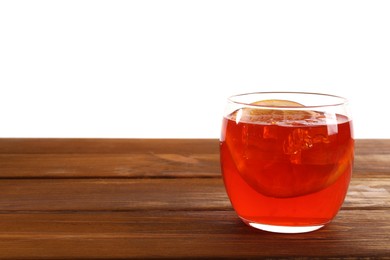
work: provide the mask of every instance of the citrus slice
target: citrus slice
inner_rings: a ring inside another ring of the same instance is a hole
[[[326,117],[323,113],[307,110],[299,103],[287,100],[261,100],[253,103],[249,106],[235,112],[236,122],[242,122],[242,124],[232,124],[232,127],[236,127],[235,133],[241,133],[237,135],[226,137],[226,142],[238,171],[246,183],[259,193],[268,196],[278,198],[286,198],[307,195],[325,189],[337,181],[342,174],[351,170],[353,154],[353,144],[348,144],[344,151],[332,143],[335,137],[328,139],[328,126],[323,123],[327,120],[320,120],[312,127],[307,127],[307,124],[293,124],[298,121],[314,120],[319,117]],[[289,126],[284,128],[286,120],[290,122]]]
[[[279,123],[284,124],[292,122],[297,122],[303,120],[309,120],[315,117],[318,114],[313,111],[299,109],[305,106],[295,101],[274,99],[270,99],[268,100],[263,100],[254,102],[250,104],[251,105],[238,110],[233,114],[234,118],[240,117],[237,119],[247,122],[257,122],[273,124],[277,124]]]
[[[257,101],[250,104],[253,105],[264,106],[289,107],[301,107],[305,106],[297,102],[288,100],[270,99],[269,100],[265,100]]]

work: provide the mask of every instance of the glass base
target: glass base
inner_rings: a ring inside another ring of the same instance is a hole
[[[324,225],[303,226],[283,226],[273,225],[258,223],[241,218],[246,224],[257,229],[270,232],[279,233],[288,233],[292,234],[297,233],[305,233],[314,231],[319,229],[323,227]]]

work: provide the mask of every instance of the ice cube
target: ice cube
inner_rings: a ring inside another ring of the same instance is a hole
[[[309,134],[309,130],[301,128],[297,128],[292,131],[287,137],[284,142],[283,150],[286,155],[290,155],[290,161],[295,164],[300,164],[301,162],[301,154],[303,150],[305,150],[310,149],[313,145],[313,141],[310,135]]]

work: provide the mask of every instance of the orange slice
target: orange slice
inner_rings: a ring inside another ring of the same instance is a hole
[[[314,111],[306,110],[302,104],[287,100],[263,100],[252,103],[253,106],[238,110],[234,114],[240,122],[253,124],[249,127],[241,127],[242,131],[238,138],[227,138],[226,141],[234,162],[239,173],[248,185],[258,192],[264,195],[277,198],[286,198],[307,195],[324,189],[336,182],[343,173],[351,171],[353,154],[353,143],[338,149],[327,138],[327,126],[322,124],[313,130],[308,127],[298,125],[284,129],[279,129],[278,122],[313,119],[326,115]],[[270,139],[266,140],[268,132],[272,132]],[[321,140],[315,136],[325,136]],[[292,107],[303,108],[288,110]]]
[[[285,100],[271,99],[269,100],[265,100],[257,101],[250,104],[253,105],[264,106],[289,107],[301,107],[305,106],[295,101]]]
[[[269,100],[264,100],[253,102],[250,107],[246,107],[239,110],[234,113],[234,118],[239,117],[240,120],[248,122],[259,122],[273,124],[277,124],[278,122],[307,120],[313,118],[318,114],[313,111],[297,109],[288,109],[291,108],[301,108],[305,106],[295,101],[285,100],[271,99]]]

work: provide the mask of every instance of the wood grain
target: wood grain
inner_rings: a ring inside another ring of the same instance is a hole
[[[152,179],[143,179],[21,179],[1,180],[0,185],[1,194],[0,201],[0,211],[110,211],[172,210],[231,210],[231,206],[225,191],[222,179],[218,178],[192,178]],[[390,210],[390,176],[386,178],[357,178],[352,180],[344,205],[344,209],[380,208]]]
[[[102,139],[76,139],[70,138],[66,139],[48,138],[0,138],[0,154],[124,154],[134,154],[161,153],[178,153],[182,154],[201,153],[215,153],[218,149],[219,141],[215,139]]]
[[[356,140],[354,173],[347,197],[340,212],[331,224],[316,232],[294,235],[276,234],[258,231],[243,224],[232,209],[224,188],[220,173],[218,140],[200,139],[0,139],[0,259],[102,259],[167,258],[314,259],[390,259],[390,140]]]
[[[174,154],[160,153],[162,154],[151,153],[149,154],[37,154],[16,154],[8,155],[0,154],[0,178],[65,178],[70,177],[74,178],[115,177],[130,177],[134,178],[149,177],[167,178],[168,177],[220,177],[219,154],[197,154],[183,155],[178,153]]]
[[[75,213],[69,214],[47,213],[27,214],[0,214],[0,258],[58,258],[63,259],[86,258],[90,259],[105,258],[249,258],[308,258],[325,258],[362,259],[369,255],[376,259],[386,259],[390,252],[390,244],[378,243],[378,238],[388,242],[390,238],[390,227],[383,217],[387,212],[379,210],[367,211],[363,210],[351,211],[342,211],[330,225],[317,232],[293,235],[275,234],[259,231],[242,224],[233,211],[164,211]],[[364,235],[365,230],[371,230]],[[352,236],[357,233],[362,236]]]
[[[0,139],[0,178],[83,178],[106,177],[110,178],[119,177],[137,178],[144,177],[156,177],[160,178],[181,177],[213,177],[220,178],[219,153],[219,145],[218,140],[200,139],[201,140],[187,139],[95,139]],[[357,177],[368,174],[385,175],[390,171],[390,140],[379,140],[368,142],[364,140],[356,140],[354,173]]]

